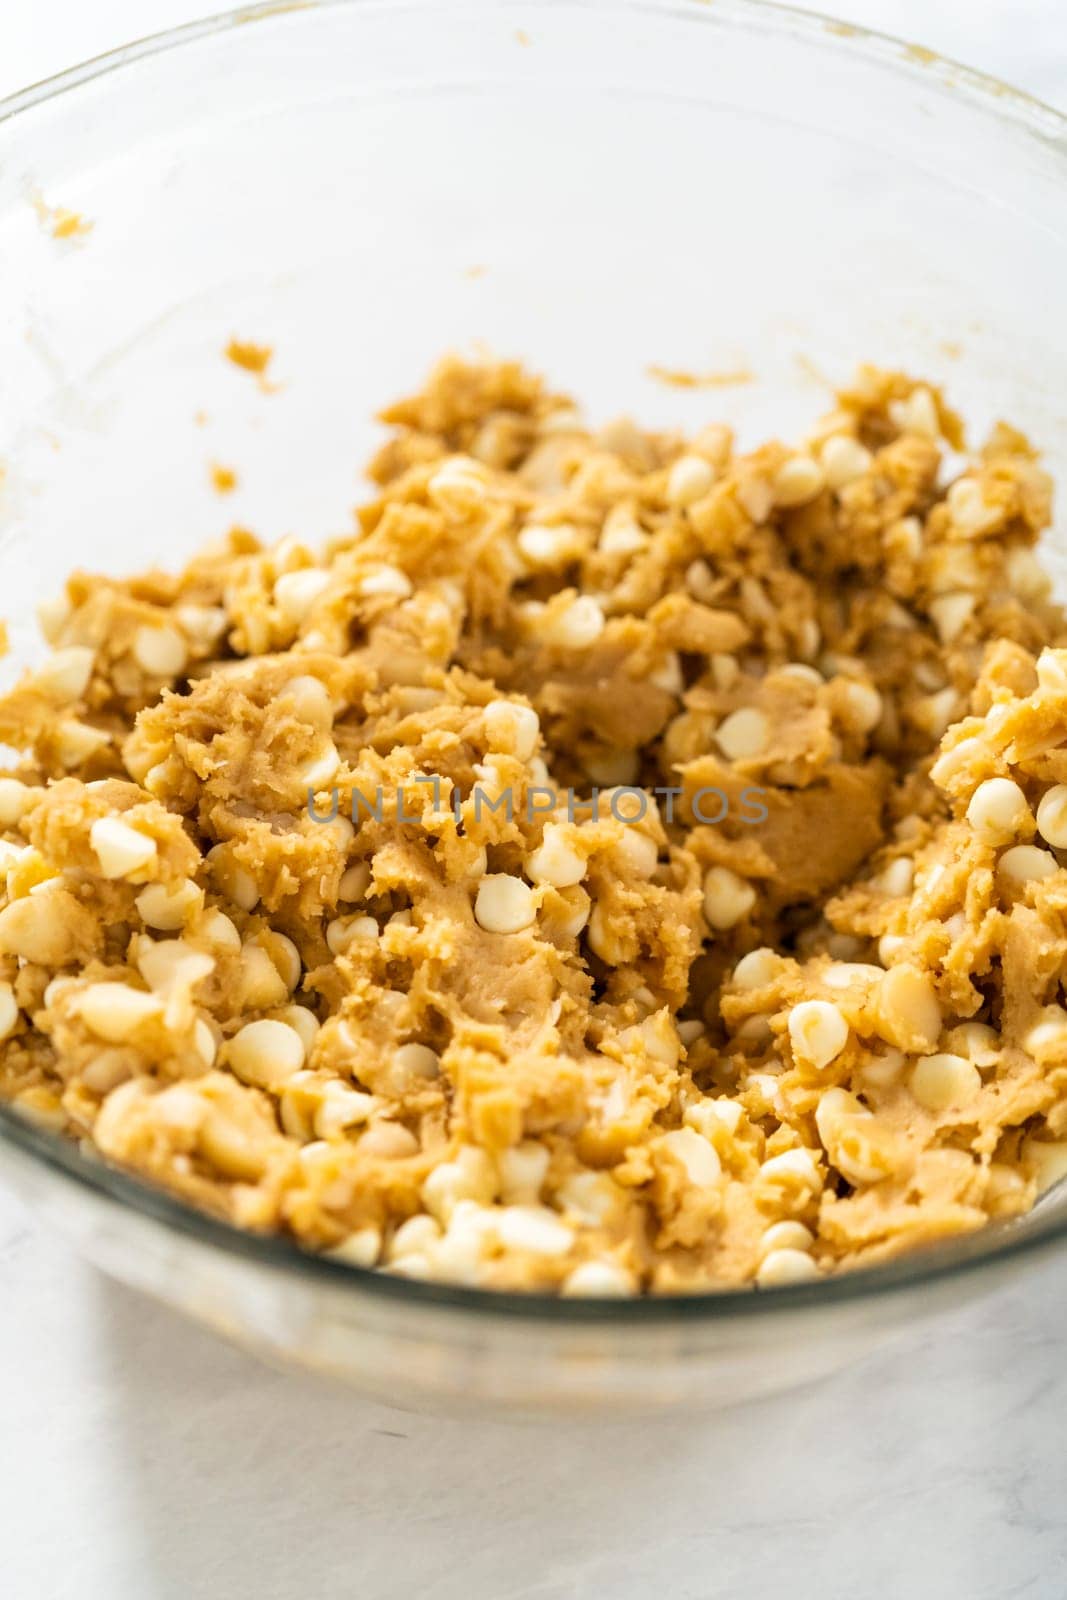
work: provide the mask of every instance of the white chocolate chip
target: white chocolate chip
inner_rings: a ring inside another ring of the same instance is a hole
[[[488,932],[499,934],[513,934],[531,925],[535,921],[536,910],[533,892],[521,879],[504,874],[491,874],[482,879],[475,901],[474,914],[479,925]]]
[[[295,627],[305,619],[331,584],[331,576],[328,572],[312,567],[285,573],[278,577],[274,586],[274,601],[285,620]]]
[[[94,822],[90,830],[90,842],[100,864],[101,873],[105,878],[114,879],[129,877],[141,871],[156,860],[157,846],[154,840],[116,817],[103,817]]]
[[[636,1292],[637,1284],[632,1274],[616,1263],[606,1260],[589,1260],[574,1268],[561,1285],[561,1293],[565,1296],[608,1298],[628,1296]]]
[[[761,755],[766,748],[770,733],[770,726],[765,715],[758,708],[744,707],[730,714],[716,730],[715,741],[724,755],[731,761],[751,760]]]
[[[810,502],[820,493],[824,486],[824,475],[818,464],[810,456],[798,455],[785,462],[776,474],[772,486],[775,504],[787,508],[797,507]]]
[[[376,597],[383,596],[402,600],[410,597],[413,592],[412,583],[404,572],[394,566],[382,566],[375,571],[362,577],[358,585],[360,593],[365,596]]]
[[[575,599],[553,620],[544,622],[542,637],[551,645],[566,649],[584,649],[593,644],[603,631],[605,624],[605,615],[600,605],[593,596],[583,595]]]
[[[1045,791],[1038,805],[1036,821],[1038,833],[1055,849],[1067,849],[1067,784],[1056,784]]]
[[[541,844],[532,851],[527,859],[525,870],[532,882],[549,884],[556,888],[570,887],[579,884],[585,876],[587,865],[584,856],[569,843],[564,825],[549,823],[544,828]]]
[[[1002,844],[1016,839],[1030,820],[1030,812],[1023,790],[1011,779],[998,777],[989,779],[979,784],[968,805],[966,816],[975,831],[984,842],[991,844]]]
[[[83,696],[91,677],[95,656],[91,647],[71,646],[56,650],[34,676],[34,684],[40,691],[61,704],[77,700]]]
[[[188,653],[186,642],[182,634],[176,629],[167,624],[141,626],[134,635],[133,654],[138,664],[150,677],[171,678],[180,675],[187,663]]]
[[[829,1001],[811,1000],[798,1003],[789,1011],[788,1030],[795,1055],[800,1059],[820,1069],[832,1062],[846,1046],[849,1036],[848,1024],[838,1007]]]
[[[760,1287],[766,1288],[811,1281],[819,1277],[819,1270],[811,1255],[805,1251],[792,1248],[779,1248],[769,1252],[762,1260],[757,1270],[756,1281]]]
[[[834,490],[840,489],[865,475],[871,467],[873,458],[870,451],[857,440],[846,434],[837,434],[826,440],[820,453],[820,459],[827,485]]]
[[[912,1094],[925,1109],[935,1113],[967,1105],[981,1089],[981,1077],[976,1067],[966,1058],[950,1053],[941,1053],[921,1058],[912,1070],[909,1081]]]
[[[1054,875],[1059,870],[1057,861],[1051,852],[1032,845],[1020,845],[1009,848],[998,858],[997,873],[1020,883],[1043,880]]]
[[[303,1041],[297,1031],[285,1023],[268,1019],[260,1019],[246,1024],[235,1034],[226,1047],[227,1060],[237,1076],[247,1083],[268,1088],[284,1082],[303,1067],[305,1056]]]
[[[525,762],[534,754],[540,733],[540,723],[537,713],[530,707],[520,703],[503,700],[493,700],[485,708],[486,727],[493,748],[516,756]]]
[[[684,454],[675,461],[669,471],[667,485],[667,500],[672,506],[680,508],[691,505],[708,493],[714,481],[714,471],[710,464],[702,457],[692,454]]]
[[[725,931],[735,926],[751,911],[756,901],[756,892],[752,885],[727,867],[712,867],[705,876],[703,901],[704,913],[710,927],[718,931]]]
[[[112,1043],[126,1043],[143,1025],[162,1017],[163,1002],[160,997],[133,988],[120,982],[99,982],[88,985],[76,998],[75,1008],[91,1032]]]

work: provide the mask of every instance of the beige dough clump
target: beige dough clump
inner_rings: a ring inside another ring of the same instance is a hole
[[[316,552],[293,538],[267,549],[244,531],[205,551],[180,575],[74,576],[41,616],[52,655],[0,701],[0,738],[25,754],[0,787],[0,1093],[26,1113],[241,1228],[285,1233],[307,1248],[410,1276],[572,1294],[659,1292],[810,1279],[1021,1214],[1067,1167],[1067,855],[1067,630],[1032,548],[1049,519],[1051,486],[1024,437],[1002,424],[950,482],[943,445],[962,451],[960,423],[934,388],[867,367],[802,447],[736,452],[729,429],[714,423],[688,440],[619,421],[598,430],[519,366],[447,359],[420,393],[383,413],[393,432],[371,467],[378,495],[359,509],[357,530]]]

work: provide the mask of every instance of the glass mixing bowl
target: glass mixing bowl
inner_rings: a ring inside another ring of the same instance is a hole
[[[804,428],[860,358],[909,367],[940,381],[979,428],[1003,414],[1029,431],[1059,474],[1067,467],[1066,121],[1029,98],[913,48],[804,14],[752,2],[344,0],[321,5],[266,5],[150,38],[0,105],[0,462],[0,568],[16,668],[38,653],[33,609],[76,564],[118,572],[178,563],[231,521],[312,539],[347,527],[375,406],[416,383],[438,352],[476,342],[529,359],[603,418],[628,409],[648,423],[693,425],[727,413],[745,442]],[[735,1402],[828,1371],[902,1327],[988,1289],[1063,1240],[1067,1204],[1054,1192],[1026,1222],[818,1285],[627,1303],[535,1300],[395,1279],[307,1256],[283,1241],[243,1236],[3,1112],[2,1170],[38,1214],[57,1219],[107,1269],[259,1350],[342,1376],[398,1404],[489,1402],[531,1410]],[[652,366],[750,374],[752,381],[715,393],[664,387],[647,373]],[[272,345],[269,392],[222,357],[231,336]],[[210,488],[210,461],[238,467],[240,489],[224,502]],[[1047,557],[1062,580],[1064,545],[1052,539]]]

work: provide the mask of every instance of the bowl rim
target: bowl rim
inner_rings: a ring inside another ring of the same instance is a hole
[[[404,1277],[305,1250],[288,1237],[243,1230],[94,1155],[0,1102],[0,1140],[72,1190],[86,1192],[210,1249],[321,1286],[379,1300],[438,1308],[451,1314],[559,1325],[610,1323],[632,1326],[719,1321],[805,1313],[959,1281],[1002,1264],[1048,1253],[1067,1233],[1067,1207],[1011,1224],[992,1224],[946,1241],[919,1246],[887,1262],[816,1281],[756,1289],[749,1286],[614,1299],[494,1290]],[[698,25],[770,31],[887,66],[945,96],[968,100],[979,114],[1010,123],[1067,155],[1067,116],[1038,97],[945,56],[880,31],[773,0],[587,0],[537,0],[554,11],[632,12],[686,19]],[[138,38],[36,82],[0,100],[0,125],[74,90],[158,55],[252,24],[302,25],[333,11],[470,10],[473,0],[262,0]]]
[[[1024,126],[1037,136],[1051,136],[1059,145],[1067,140],[1067,114],[1035,94],[945,54],[883,30],[837,18],[818,9],[793,5],[783,0],[527,0],[554,11],[577,10],[613,14],[620,9],[651,15],[670,16],[713,27],[736,27],[775,32],[893,67],[916,83],[931,85],[947,95],[977,100],[987,114]],[[0,123],[104,76],[163,53],[249,25],[264,23],[293,24],[334,11],[419,11],[469,8],[479,0],[257,0],[251,4],[234,7],[145,35],[97,54],[0,97]],[[511,0],[507,9],[521,10],[526,0]]]

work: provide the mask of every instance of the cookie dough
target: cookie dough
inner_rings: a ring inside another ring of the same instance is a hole
[[[1067,1167],[1067,656],[1067,629],[1032,547],[1049,519],[1051,485],[1025,438],[1005,424],[966,457],[961,424],[935,387],[867,367],[803,444],[739,452],[720,423],[685,439],[618,421],[597,430],[520,365],[445,359],[419,393],[392,406],[355,531],[316,551],[292,537],[270,548],[238,529],[176,576],[155,570],[125,581],[76,572],[41,617],[52,654],[0,701],[0,739],[25,754],[0,784],[0,1093],[23,1112],[241,1228],[285,1233],[308,1249],[411,1276],[567,1294],[622,1295],[809,1280],[1022,1214]]]

